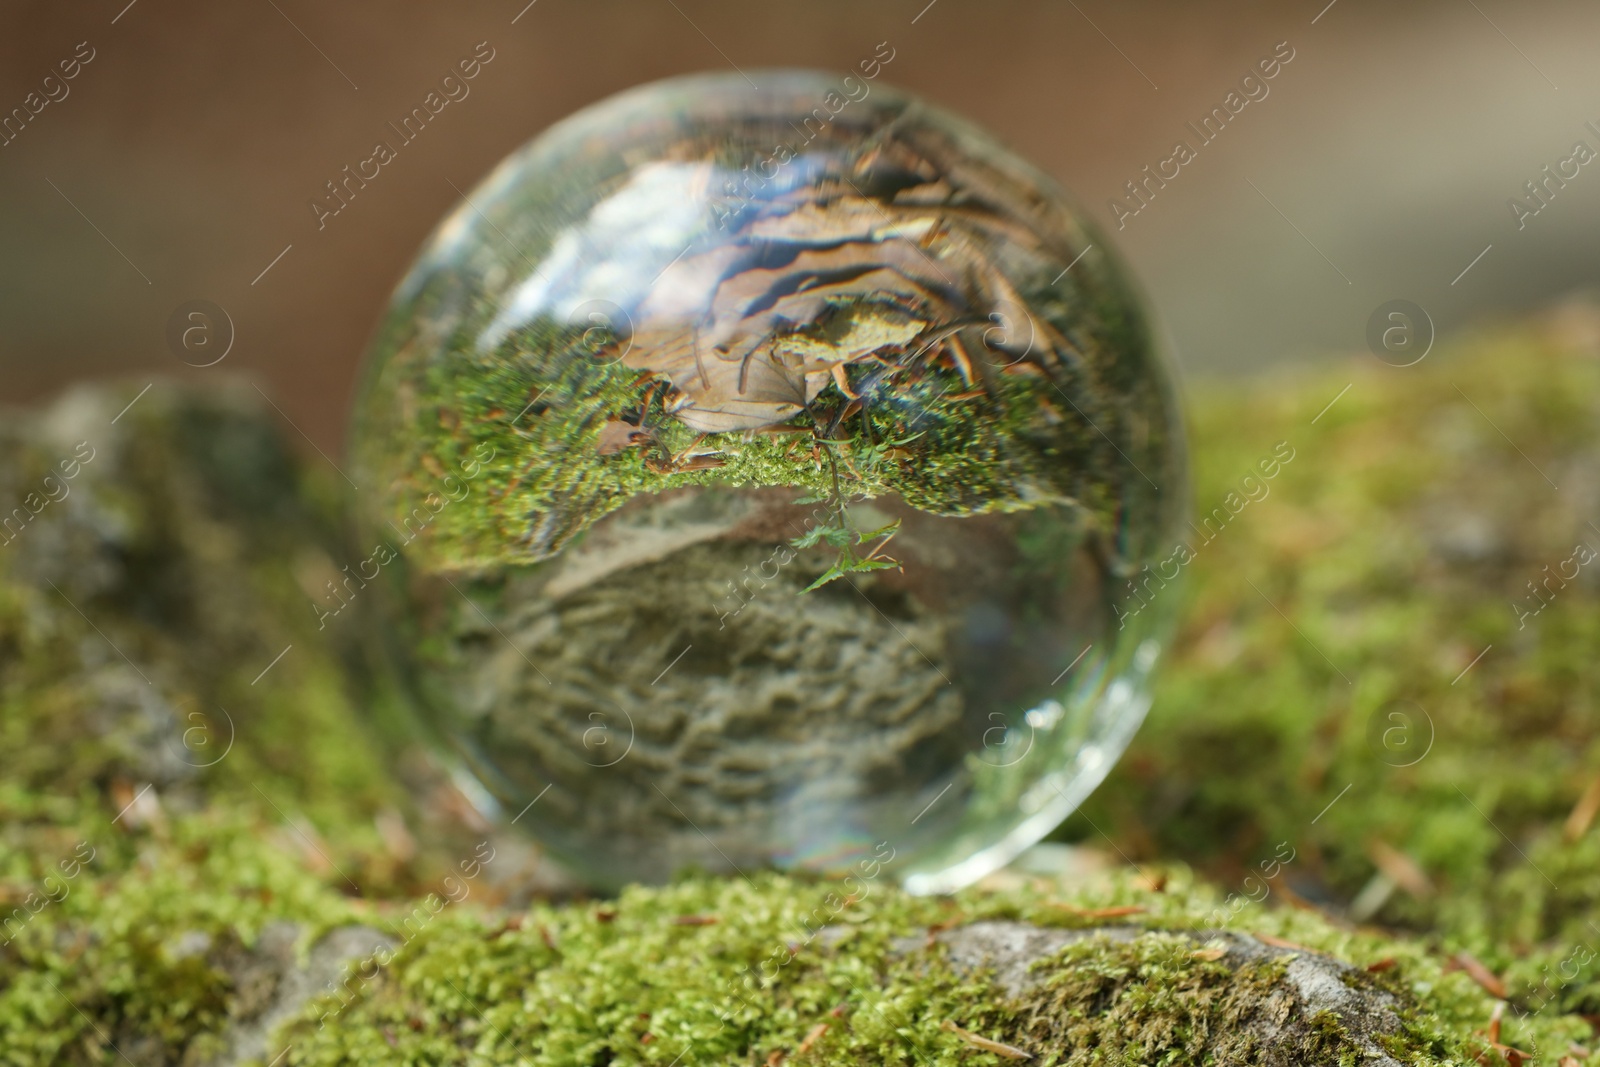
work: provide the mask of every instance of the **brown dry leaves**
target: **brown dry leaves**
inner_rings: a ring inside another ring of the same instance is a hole
[[[887,139],[838,167],[839,172],[756,205],[726,242],[683,255],[661,272],[641,306],[626,365],[671,383],[667,411],[702,434],[757,429],[786,422],[806,408],[831,382],[854,400],[845,367],[870,358],[915,374],[920,362],[942,359],[972,384],[1025,359],[1044,364],[1068,347],[1060,335],[1032,313],[997,263],[998,244],[1041,265],[1055,262],[1060,250],[1045,250],[1032,230],[1017,222],[1016,194],[971,184],[988,184],[981,170],[944,165],[907,144]],[[614,451],[633,443],[625,430],[608,423],[602,445]]]

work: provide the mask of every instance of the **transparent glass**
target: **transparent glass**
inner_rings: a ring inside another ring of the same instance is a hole
[[[915,891],[948,891],[997,867],[1049,831],[1099,783],[1140,722],[1182,564],[1170,551],[1185,490],[1182,432],[1168,370],[1137,292],[1110,248],[1046,176],[973,127],[867,77],[765,72],[677,79],[623,93],[570,117],[507,159],[442,222],[398,291],[374,341],[353,427],[363,535],[373,546],[360,578],[384,589],[390,639],[424,722],[499,809],[595,885],[666,880],[682,869],[886,870]]]

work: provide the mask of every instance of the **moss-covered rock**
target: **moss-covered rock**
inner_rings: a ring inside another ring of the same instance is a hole
[[[1590,1039],[1600,858],[1596,842],[1595,579],[1573,546],[1599,542],[1595,406],[1600,396],[1592,317],[1568,317],[1443,347],[1414,369],[1340,365],[1330,375],[1201,393],[1195,407],[1200,516],[1224,509],[1194,541],[1188,595],[1193,603],[1146,728],[1118,771],[1063,835],[1141,861],[1143,869],[1073,881],[1020,874],[949,900],[909,899],[892,888],[892,861],[846,888],[756,872],[583,901],[518,837],[491,828],[426,756],[396,742],[405,704],[359,654],[360,598],[330,617],[323,592],[351,558],[337,515],[339,475],[295,460],[251,391],[110,390],[75,394],[43,414],[5,420],[0,503],[14,502],[0,552],[0,1063],[390,1063],[1000,1062],[1011,1045],[1040,1063],[1369,1062],[1494,1062],[1493,1040],[1553,1063]],[[1001,959],[992,942],[1005,930],[1043,940]]]
[[[1429,935],[1446,952],[1466,951],[1503,976],[1518,1012],[1600,1014],[1600,838],[1591,827],[1600,799],[1600,659],[1600,569],[1582,561],[1600,547],[1600,352],[1595,311],[1578,304],[1531,323],[1468,336],[1406,369],[1364,360],[1312,380],[1233,384],[1196,402],[1197,498],[1190,606],[1146,725],[1108,781],[1059,837],[1103,843],[1096,826],[1135,860],[1183,859],[1225,885],[1238,885],[1276,842],[1289,841],[1301,857],[1283,875],[1291,891],[1349,917]],[[1243,479],[1282,440],[1296,456],[1254,501]]]

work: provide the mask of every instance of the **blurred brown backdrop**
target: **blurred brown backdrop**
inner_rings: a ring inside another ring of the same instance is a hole
[[[1314,353],[1362,349],[1366,319],[1378,304],[1402,296],[1426,307],[1440,328],[1547,302],[1591,283],[1600,267],[1600,166],[1583,166],[1521,230],[1505,202],[1583,141],[1600,151],[1600,76],[1600,8],[1591,3],[1458,0],[1397,5],[1368,0],[1041,3],[904,0],[760,5],[719,0],[475,0],[445,6],[370,2],[86,0],[8,5],[0,45],[0,113],[62,88],[43,79],[79,51],[91,59],[0,151],[0,401],[29,400],[83,377],[251,373],[324,449],[338,447],[363,344],[394,285],[436,220],[503,156],[561,116],[624,87],[675,73],[735,66],[849,68],[886,40],[895,54],[883,77],[986,125],[1059,178],[1112,234],[1152,294],[1188,374],[1247,371]],[[320,233],[307,203],[483,40],[496,54],[471,87]],[[1181,139],[1279,41],[1295,50],[1264,98],[1250,105],[1119,233],[1106,202]],[[238,337],[221,365],[194,371],[171,355],[164,336],[173,308],[199,297],[226,308]]]

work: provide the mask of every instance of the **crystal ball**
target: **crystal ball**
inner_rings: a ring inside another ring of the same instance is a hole
[[[421,726],[479,796],[596,887],[758,867],[893,877],[915,892],[952,890],[1002,865],[1054,828],[1099,783],[1139,725],[1187,556],[1173,550],[1188,477],[1173,379],[1142,297],[1109,244],[1050,178],[973,125],[866,76],[763,72],[678,78],[623,92],[566,119],[508,157],[443,220],[398,288],[372,344],[352,426],[360,531],[372,548],[386,634]]]

